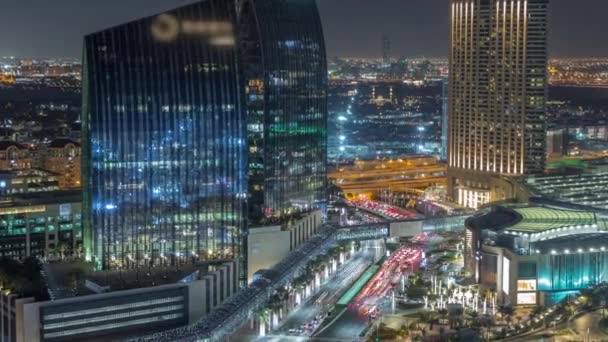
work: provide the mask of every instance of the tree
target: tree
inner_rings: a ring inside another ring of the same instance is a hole
[[[476,321],[478,317],[478,315],[477,311],[471,310],[467,313],[469,317],[469,326],[473,326]]]
[[[498,310],[505,321],[506,321],[510,324],[514,311],[512,307],[507,305],[500,305],[498,308]]]

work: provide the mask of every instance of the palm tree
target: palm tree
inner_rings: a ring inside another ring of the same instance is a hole
[[[472,310],[467,313],[469,317],[469,326],[473,325],[476,321],[478,317],[478,315],[477,311]]]
[[[453,310],[449,313],[450,317],[450,328],[453,328],[455,322],[458,322],[458,326],[460,326],[461,317],[463,314],[463,309],[460,307],[457,308]]]
[[[512,307],[510,306],[504,305],[500,305],[498,308],[498,310],[505,321],[506,321],[510,324],[514,311]]]
[[[260,326],[264,325],[268,322],[269,318],[269,310],[268,310],[265,308],[259,308],[256,313],[256,317],[258,317],[259,325]]]

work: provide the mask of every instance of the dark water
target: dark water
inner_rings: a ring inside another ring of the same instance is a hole
[[[571,87],[563,86],[551,86],[549,89],[549,98],[553,101],[567,101],[576,106],[608,108],[608,88]]]

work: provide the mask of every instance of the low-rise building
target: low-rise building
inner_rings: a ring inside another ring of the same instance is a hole
[[[73,140],[66,138],[58,138],[49,143],[44,150],[42,166],[44,169],[60,175],[59,180],[59,184],[62,189],[79,188],[81,185],[81,148],[79,143]]]
[[[594,212],[556,208],[527,206],[515,208],[495,207],[492,211],[472,217],[466,221],[465,255],[465,268],[482,286],[494,289],[504,303],[515,305],[549,305],[560,301],[567,296],[593,284],[608,281],[608,233],[606,220]]]
[[[0,171],[20,170],[32,168],[32,155],[31,157],[30,149],[26,146],[17,142],[8,140],[0,140]]]
[[[48,171],[37,169],[26,169],[24,170],[0,171],[0,197],[4,197],[32,193],[37,193],[55,191],[59,191],[59,175]]]
[[[42,193],[34,193],[11,196],[0,201],[0,257],[23,259],[30,256],[45,258],[62,258],[80,253],[82,246],[82,237],[81,196],[80,191],[57,191]]]
[[[18,298],[13,295],[1,295],[3,305],[0,309],[1,318],[5,323],[2,327],[6,340],[18,342],[43,341],[106,341],[134,337],[194,323],[231,298],[239,289],[239,271],[237,262],[227,262],[222,264],[208,265],[186,265],[180,269],[172,268],[143,268],[124,271],[96,272],[86,278],[85,287],[80,289],[78,295],[62,297],[47,301],[37,301],[33,298]],[[45,272],[54,273],[53,265],[46,264]],[[49,283],[51,289],[55,286]]]

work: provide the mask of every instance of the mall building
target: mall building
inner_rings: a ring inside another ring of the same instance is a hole
[[[550,305],[593,284],[608,281],[608,235],[606,218],[594,211],[583,211],[552,207],[531,206],[509,207],[496,206],[490,210],[469,218],[466,222],[465,249],[465,270],[482,286],[495,289],[504,303],[515,305]]]

